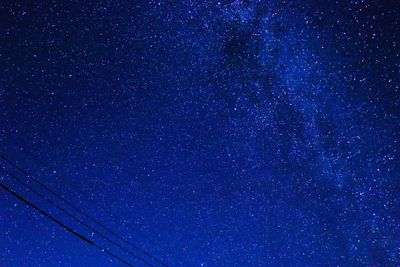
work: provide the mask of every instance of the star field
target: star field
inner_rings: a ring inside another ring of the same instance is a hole
[[[0,153],[34,174],[56,191],[134,243],[173,266],[400,266],[400,165],[399,161],[400,107],[400,4],[396,1],[175,1],[77,1],[6,1],[0,4]],[[126,266],[89,246],[4,191],[0,192],[0,266]],[[99,236],[77,224],[2,173],[2,182],[100,244],[108,246]],[[10,165],[3,161],[0,166],[17,173]],[[132,260],[135,266],[146,266],[139,262]]]

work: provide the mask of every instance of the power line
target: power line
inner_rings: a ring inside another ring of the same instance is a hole
[[[63,200],[65,202],[71,207],[75,210],[81,213],[92,221],[106,230],[110,233],[124,242],[129,245],[140,251],[147,256],[166,267],[168,267],[167,264],[156,257],[149,254],[145,251],[138,247],[127,239],[123,237],[119,234],[113,231],[106,226],[100,222],[92,218],[85,212],[77,207],[62,196],[47,186],[31,175],[26,174],[26,172],[20,169],[16,164],[11,161],[0,155],[0,159],[1,158],[18,169],[26,175],[33,179],[50,192],[58,198]],[[135,228],[131,224],[131,229],[148,241],[170,255],[174,254],[170,250],[154,241],[150,238]],[[38,158],[26,149],[22,148],[20,150],[33,160],[39,162],[40,164],[51,168],[47,163]],[[93,202],[101,208],[107,213],[115,218],[116,216],[107,210],[92,199],[88,198],[89,200]],[[83,194],[82,190],[72,185],[65,179],[61,178],[62,180],[67,183],[74,187],[78,192],[79,190]],[[14,145],[18,145],[14,141],[10,140]],[[182,261],[178,259],[179,262],[182,263]],[[188,264],[185,265],[188,266]]]
[[[100,250],[100,251],[104,252],[112,257],[116,258],[122,262],[128,265],[128,266],[135,267],[135,266],[120,257],[109,251],[109,249],[105,249],[95,243],[93,243],[93,247],[94,246]]]
[[[80,224],[86,227],[93,232],[97,234],[101,237],[130,255],[144,263],[149,266],[153,266],[152,265],[142,258],[131,252],[112,240],[81,220],[74,215],[69,212],[45,196],[43,195],[38,191],[33,188],[28,184],[24,182],[16,176],[11,173],[7,171],[2,167],[0,167],[0,170],[17,181],[19,183],[26,187],[35,194],[49,203],[69,216],[74,220]]]
[[[131,242],[106,226],[104,224],[93,218],[87,213],[69,201],[63,196],[59,194],[42,182],[36,177],[30,174],[22,168],[15,163],[4,156],[0,154],[0,158],[2,159],[17,169],[25,175],[33,180],[52,194],[66,203],[73,209],[78,212],[82,214],[96,224],[107,231],[120,239],[142,253],[150,258],[166,267],[168,267],[168,265],[156,257],[150,254],[141,248]],[[119,246],[121,245],[116,245]]]
[[[83,236],[64,224],[60,221],[33,204],[18,194],[2,183],[0,181],[0,186],[9,193],[18,199],[39,212],[40,213],[62,227],[69,232],[91,245],[92,245],[97,248],[101,251],[106,253],[112,257],[128,265],[129,266],[134,267],[136,267],[125,260],[109,251],[108,249],[104,249],[104,248],[98,245],[91,240]]]
[[[75,231],[58,220],[39,208],[34,205],[27,200],[16,193],[9,188],[7,186],[0,182],[1,187],[8,192],[24,203],[38,211],[40,213],[59,225],[74,235],[86,242],[90,244],[93,244],[93,241],[92,241],[80,234]]]

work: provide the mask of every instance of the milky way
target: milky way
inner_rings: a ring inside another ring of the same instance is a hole
[[[172,266],[400,266],[400,165],[399,161],[400,107],[400,4],[395,1],[193,1],[52,1],[0,3],[1,25],[0,52],[0,153],[34,175],[63,196],[138,246]],[[0,266],[126,266],[119,261],[85,243],[3,190],[0,194]],[[132,262],[136,266],[145,266],[36,196],[2,172],[2,182],[88,238]],[[36,187],[32,181],[3,160],[0,166]]]

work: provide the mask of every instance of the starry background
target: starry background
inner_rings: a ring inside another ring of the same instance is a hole
[[[396,0],[364,1],[139,1],[4,1],[0,3],[0,133],[1,152],[83,209],[131,241],[174,266],[400,266],[400,166],[399,162],[400,106],[400,4]],[[0,266],[124,266],[78,239],[2,190],[0,194]],[[3,175],[1,181],[101,245],[106,243],[33,195],[10,178]],[[2,161],[1,166],[18,173]]]

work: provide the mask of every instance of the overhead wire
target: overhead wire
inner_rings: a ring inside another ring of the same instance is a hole
[[[120,235],[97,220],[68,200],[63,196],[52,189],[41,181],[37,177],[32,175],[25,170],[21,167],[0,153],[0,158],[18,170],[26,176],[31,179],[51,193],[59,199],[63,201],[76,211],[82,214],[91,221],[110,233],[124,242],[128,244],[148,257],[166,267],[169,266],[161,260],[146,251]],[[114,244],[122,249],[122,248],[118,243],[118,245]],[[131,252],[124,251],[129,254]],[[107,240],[111,242],[113,241]]]
[[[92,245],[97,248],[101,251],[118,260],[129,266],[134,267],[136,267],[135,266],[122,258],[99,245],[75,231],[71,228],[66,225],[59,220],[55,218],[29,201],[17,193],[1,182],[0,181],[0,186],[6,191],[24,203],[37,211],[41,214],[48,218],[78,238],[91,245]]]
[[[40,193],[40,192],[35,189],[28,184],[23,181],[16,176],[6,170],[2,167],[0,167],[0,171],[1,171],[18,182],[19,183],[27,188],[36,195],[50,204],[60,210],[71,218],[75,221],[84,226],[88,228],[89,230],[98,235],[115,246],[127,253],[138,260],[149,266],[153,266],[152,265],[142,258],[131,252],[101,233],[69,212],[59,205]]]
[[[44,184],[42,182],[42,186],[47,190],[58,197],[58,198],[62,198],[70,207],[77,211],[81,213],[86,217],[87,217],[95,223],[108,231],[116,237],[133,247],[140,251],[140,249],[134,244],[114,231],[110,230],[107,226],[97,220],[88,217],[89,215],[85,212],[77,207],[66,199],[63,199],[64,197],[53,190]],[[171,257],[174,253],[164,246],[153,240],[131,225],[130,225],[132,230],[148,241],[155,246],[156,246],[165,252]],[[25,148],[21,147],[20,151],[25,154],[33,160],[48,168],[52,169],[52,167],[48,164],[34,155],[34,154]],[[86,196],[87,198],[111,216],[115,218],[117,216],[112,213],[100,205],[93,199]],[[61,178],[62,180],[70,185],[78,191],[85,195],[83,191],[79,188],[73,185],[61,176],[57,174],[57,177]],[[169,267],[166,263],[161,260],[157,258],[153,258],[153,260],[161,264],[166,267]],[[189,266],[189,264],[183,264],[182,260],[178,258],[178,262],[185,266]],[[19,146],[17,142],[9,139],[10,142],[17,146]],[[12,165],[15,166],[11,161],[7,160],[0,155],[0,157],[7,161]],[[41,183],[40,180],[36,182]],[[141,252],[145,254],[142,250]]]

